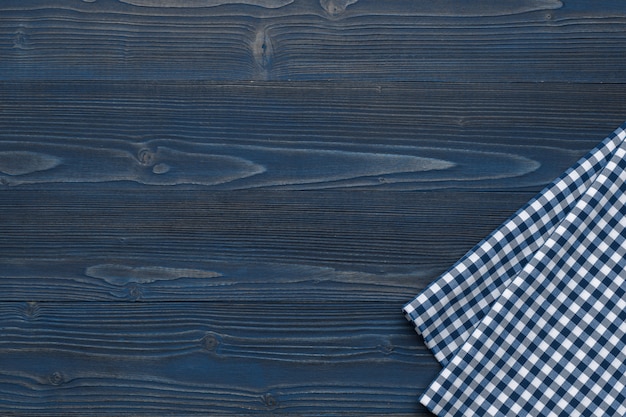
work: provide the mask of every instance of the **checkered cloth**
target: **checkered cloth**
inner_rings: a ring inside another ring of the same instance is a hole
[[[626,416],[626,299],[625,292],[626,266],[626,163],[625,124],[535,197],[404,308],[405,315],[415,326],[444,368],[419,400],[438,416]]]

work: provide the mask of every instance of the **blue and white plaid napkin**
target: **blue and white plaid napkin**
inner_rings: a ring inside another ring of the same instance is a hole
[[[626,159],[626,123],[546,188],[436,280],[403,309],[405,313],[444,368],[419,400],[437,416],[626,416],[626,229]]]

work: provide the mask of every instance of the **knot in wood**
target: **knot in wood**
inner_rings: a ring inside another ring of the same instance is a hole
[[[29,319],[34,319],[38,317],[40,308],[38,303],[36,302],[29,302],[25,305],[27,306],[24,308],[24,315]]]
[[[138,300],[142,297],[143,293],[141,286],[135,283],[128,285],[128,293],[131,299],[136,301],[137,300]]]
[[[269,34],[264,28],[257,31],[255,38],[252,44],[252,50],[255,61],[260,69],[266,71],[270,70],[273,58],[273,48],[272,41]]]
[[[262,398],[263,402],[267,408],[275,408],[279,403],[275,396],[271,393],[267,393]]]
[[[64,379],[63,375],[60,372],[56,371],[49,375],[48,379],[51,385],[58,386],[64,383]]]
[[[211,333],[207,333],[203,338],[201,342],[202,346],[205,350],[211,351],[215,351],[219,345],[220,341],[218,337]]]
[[[156,160],[156,156],[155,153],[150,150],[146,148],[142,148],[144,149],[139,150],[137,158],[138,158],[139,163],[146,166],[153,166]]]
[[[331,16],[336,16],[340,14],[344,13],[347,7],[357,2],[359,0],[320,0],[320,4],[325,11]]]
[[[27,48],[27,44],[28,42],[27,37],[23,29],[19,29],[15,34],[13,40],[13,47],[17,49],[25,49]]]
[[[389,355],[393,353],[394,351],[394,346],[389,343],[385,343],[378,346],[378,350],[384,354],[385,355]]]

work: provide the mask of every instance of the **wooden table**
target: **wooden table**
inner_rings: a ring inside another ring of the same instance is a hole
[[[388,0],[8,0],[0,3],[0,415],[277,415],[428,416],[417,397],[441,368],[400,313],[402,306],[513,212],[626,119],[626,8],[622,1],[512,0],[508,2]]]

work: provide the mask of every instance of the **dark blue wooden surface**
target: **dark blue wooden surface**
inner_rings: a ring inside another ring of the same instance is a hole
[[[0,2],[0,415],[372,415],[429,416],[416,399],[440,368],[400,312],[401,306],[550,181],[626,119],[626,9],[621,1],[514,0],[510,2],[325,0],[99,0],[17,1]]]

